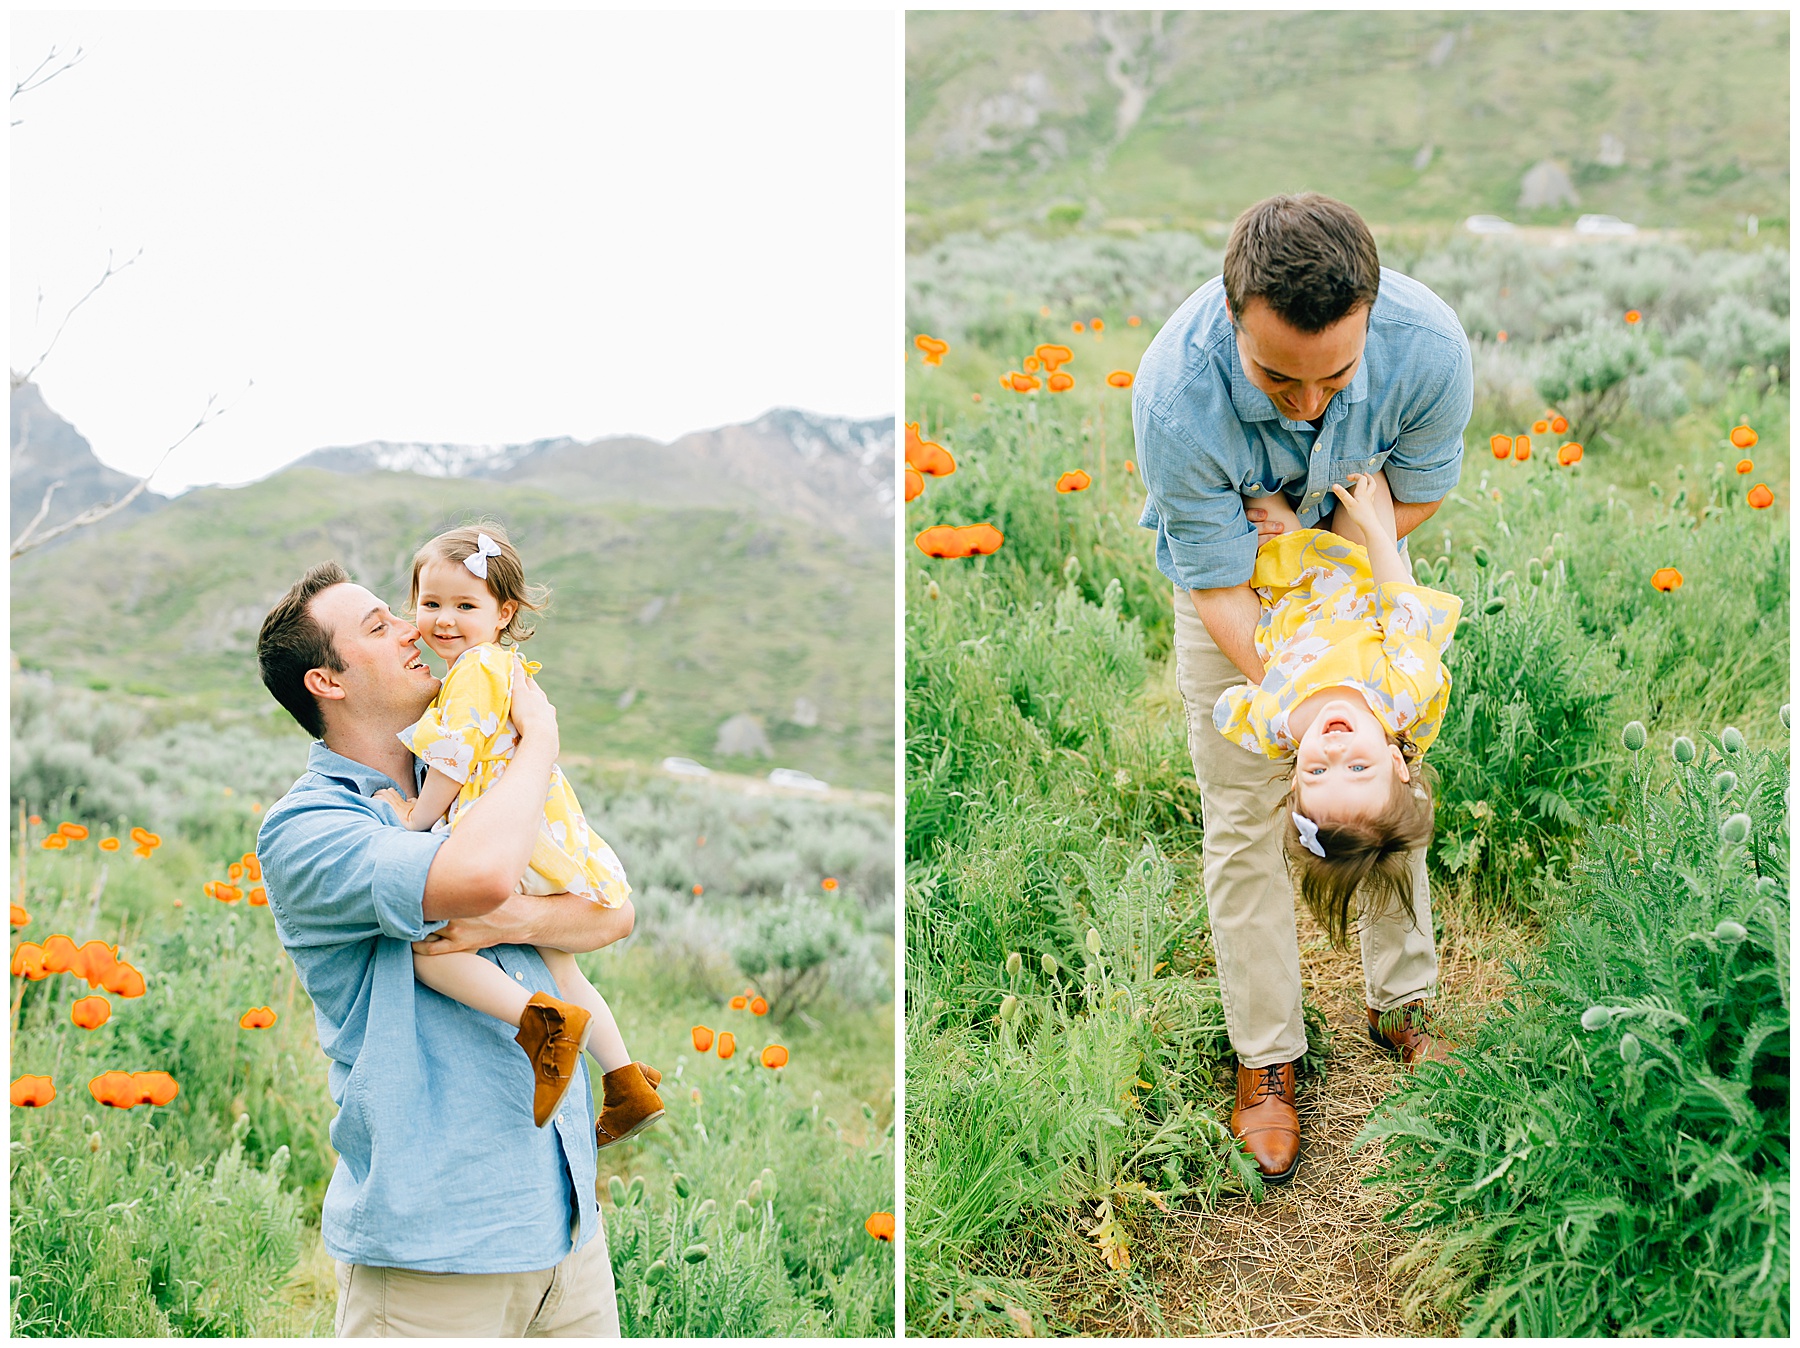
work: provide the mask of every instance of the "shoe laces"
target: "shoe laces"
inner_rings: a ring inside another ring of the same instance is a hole
[[[1282,1088],[1281,1069],[1284,1064],[1273,1064],[1256,1070],[1260,1075],[1254,1090],[1252,1100],[1253,1105],[1271,1098],[1282,1098],[1285,1093]]]

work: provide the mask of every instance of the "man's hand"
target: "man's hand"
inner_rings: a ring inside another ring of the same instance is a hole
[[[415,953],[426,956],[484,949],[503,944],[540,946],[580,953],[600,949],[630,935],[636,917],[629,899],[620,907],[612,909],[565,894],[538,896],[515,892],[500,906],[483,915],[456,918],[426,940],[412,944]]]
[[[1259,540],[1298,530],[1301,525],[1298,516],[1284,494],[1278,493],[1270,496],[1244,497],[1246,517],[1257,526]]]

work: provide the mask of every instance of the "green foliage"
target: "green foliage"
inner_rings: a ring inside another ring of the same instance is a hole
[[[1579,442],[1592,439],[1611,426],[1625,409],[1628,381],[1648,371],[1652,360],[1643,340],[1614,322],[1602,321],[1549,343],[1544,368],[1536,383],[1538,393],[1562,411],[1570,422],[1568,438]]]
[[[1787,1336],[1789,1256],[1789,993],[1787,753],[1763,749],[1730,753],[1710,734],[1699,756],[1665,774],[1657,754],[1632,755],[1624,823],[1601,828],[1575,880],[1579,903],[1521,977],[1503,1013],[1481,1029],[1454,1069],[1430,1064],[1405,1081],[1365,1126],[1361,1140],[1383,1142],[1385,1165],[1376,1179],[1397,1201],[1391,1217],[1422,1233],[1442,1233],[1414,1296],[1462,1315],[1464,1332],[1535,1336]],[[1735,779],[1722,796],[1714,777],[1729,762]],[[1726,819],[1736,813],[1749,825],[1739,842]]]
[[[768,1001],[770,1018],[779,1024],[813,1003],[826,986],[831,962],[847,954],[846,913],[842,904],[828,904],[808,893],[797,893],[753,913],[732,952],[740,969],[753,979]]]

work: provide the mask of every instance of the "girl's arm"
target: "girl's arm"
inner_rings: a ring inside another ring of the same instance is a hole
[[[1353,493],[1334,483],[1331,489],[1338,500],[1339,506],[1364,534],[1373,578],[1378,585],[1388,583],[1413,584],[1399,555],[1393,523],[1380,508],[1378,499],[1381,489],[1375,478],[1365,474],[1354,474],[1352,478]]]
[[[390,788],[379,792],[376,797],[391,805],[400,816],[403,825],[410,831],[428,831],[448,810],[461,792],[462,783],[435,768],[429,768],[424,784],[417,799],[407,800]]]

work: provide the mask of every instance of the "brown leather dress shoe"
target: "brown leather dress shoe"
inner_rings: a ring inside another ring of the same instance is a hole
[[[533,1118],[537,1127],[543,1127],[558,1108],[575,1078],[583,1041],[591,1018],[589,1012],[580,1006],[537,992],[532,995],[522,1015],[516,1040],[532,1062],[534,1074]]]
[[[597,1146],[602,1149],[633,1136],[662,1118],[665,1112],[663,1104],[640,1065],[632,1062],[624,1067],[604,1074],[602,1109],[596,1125]]]
[[[1423,999],[1416,999],[1381,1012],[1368,1008],[1369,1033],[1372,1041],[1379,1047],[1398,1056],[1402,1064],[1409,1067],[1422,1060],[1448,1062],[1455,1046],[1438,1034],[1429,1004]]]
[[[1237,1098],[1232,1117],[1233,1133],[1242,1141],[1245,1151],[1255,1160],[1266,1184],[1281,1184],[1292,1178],[1299,1165],[1300,1133],[1296,1103],[1295,1062],[1251,1068],[1239,1063],[1237,1071]]]

